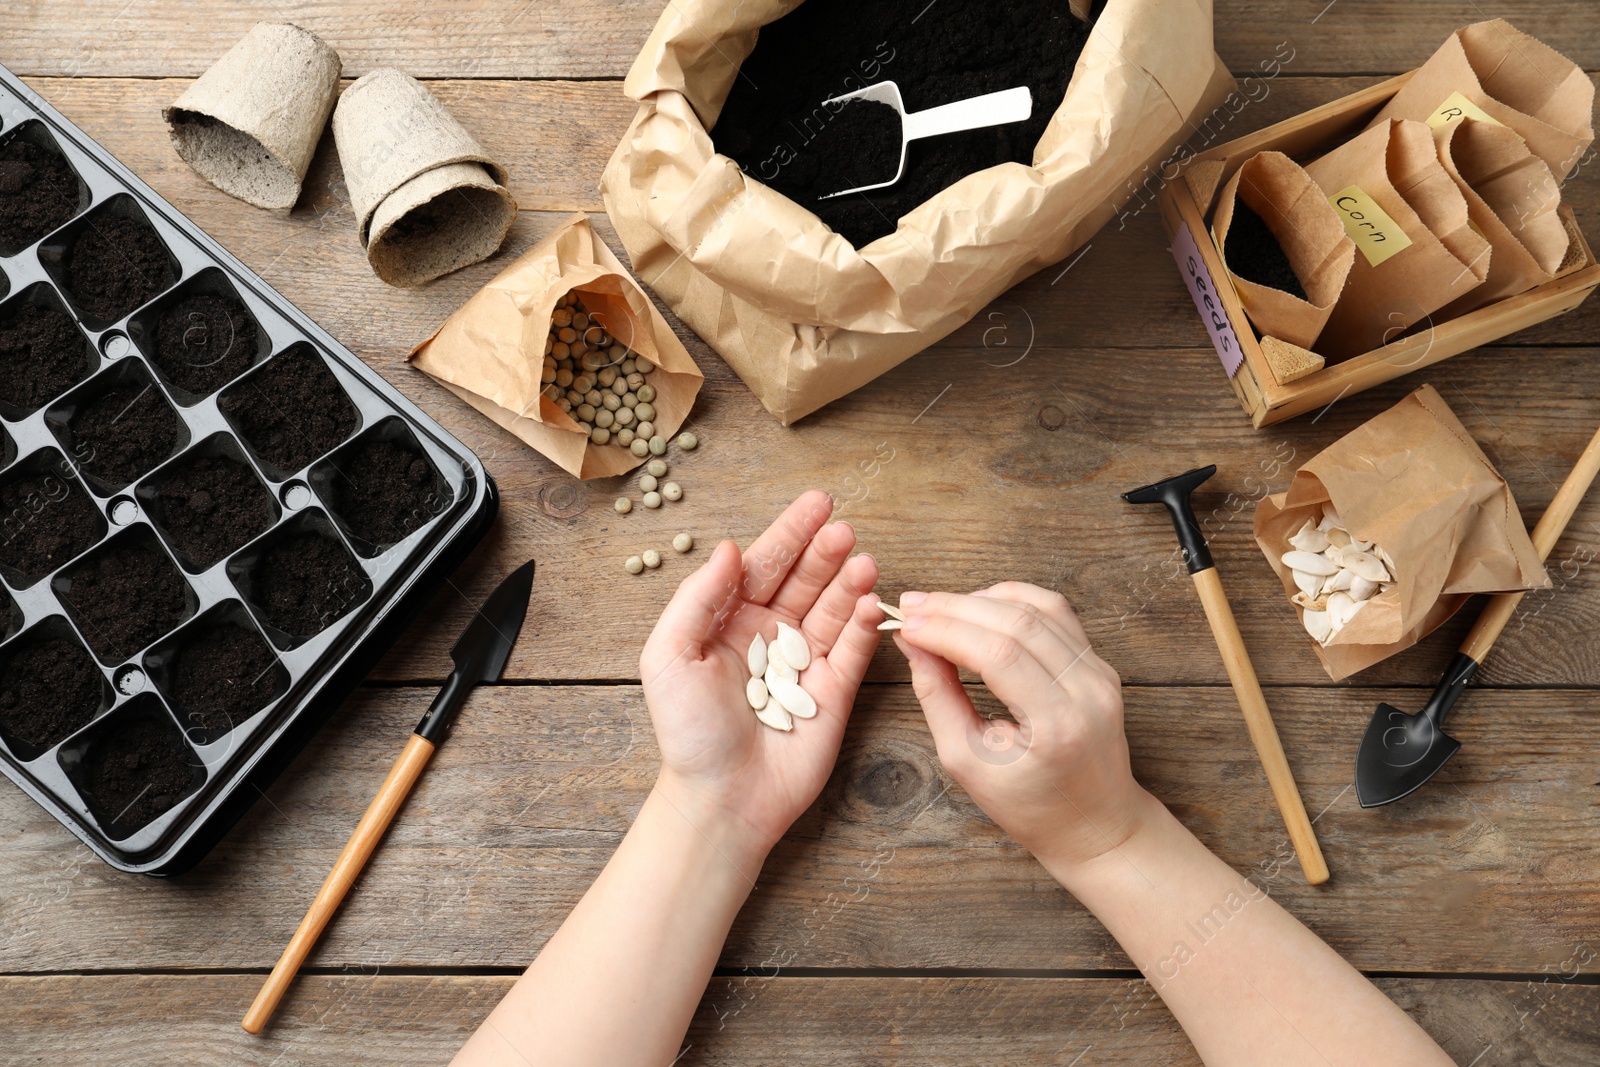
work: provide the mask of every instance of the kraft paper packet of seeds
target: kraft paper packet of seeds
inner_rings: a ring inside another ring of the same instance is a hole
[[[1568,176],[1593,141],[1594,85],[1584,71],[1558,52],[1499,18],[1467,26],[1453,33],[1374,118],[1375,127],[1391,119],[1413,119],[1436,127],[1464,117],[1492,121],[1515,130],[1560,180]]]
[[[657,433],[670,438],[683,424],[703,383],[703,374],[648,296],[595,233],[586,215],[578,212],[516,260],[450,316],[434,335],[414,348],[407,359],[492,420],[582,480],[623,474],[646,461],[614,443],[595,445],[573,419],[544,394],[541,379],[545,342],[557,299],[575,291],[609,334],[658,366],[648,379],[656,390]]]
[[[1529,151],[1525,141],[1508,126],[1467,118],[1441,126],[1434,131],[1441,163],[1463,194],[1471,223],[1492,247],[1486,282],[1441,310],[1439,317],[1443,320],[1523,292],[1552,279],[1564,262],[1572,240],[1559,215],[1560,187],[1547,165]]]
[[[1440,163],[1431,128],[1420,121],[1395,121],[1371,128],[1305,167],[1332,205],[1357,248],[1350,276],[1314,349],[1332,362],[1375,351],[1484,282],[1491,262],[1490,243],[1472,229],[1464,196]]]
[[[1291,536],[1330,501],[1354,538],[1383,546],[1394,562],[1396,587],[1371,599],[1324,647],[1313,645],[1329,677],[1338,681],[1411,646],[1447,620],[1471,594],[1533,589],[1549,585],[1545,570],[1531,542],[1510,489],[1437,391],[1426,385],[1321,451],[1297,471],[1287,491],[1262,499],[1254,515],[1254,537],[1284,586],[1286,602],[1297,590],[1291,571],[1280,562]]]
[[[896,232],[856,249],[806,208],[745,175],[734,161],[716,153],[709,133],[762,27],[796,8],[800,0],[677,0],[662,15],[626,77],[624,92],[641,106],[604,172],[602,186],[607,212],[640,277],[735,370],[779,422],[787,425],[867,383],[955,330],[1017,281],[1077,250],[1171,160],[1177,147],[1222,107],[1235,84],[1212,47],[1212,0],[1106,0],[1030,166],[1010,163],[969,174],[901,218]]]
[[[1212,221],[1213,238],[1246,313],[1259,332],[1308,350],[1322,331],[1347,280],[1355,255],[1355,246],[1330,203],[1304,169],[1280,152],[1262,152],[1246,161],[1223,188]],[[1273,233],[1305,291],[1307,299],[1240,277],[1228,263],[1225,248],[1237,198],[1258,214]]]

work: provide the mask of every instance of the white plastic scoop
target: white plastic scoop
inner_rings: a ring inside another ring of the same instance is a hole
[[[884,81],[824,101],[823,105],[854,100],[870,100],[892,107],[902,118],[902,142],[898,167],[893,178],[882,182],[855,187],[818,197],[824,199],[885,188],[895,184],[903,177],[909,143],[913,140],[1027,120],[1031,115],[1031,91],[1026,85],[991,93],[907,114],[897,82]]]

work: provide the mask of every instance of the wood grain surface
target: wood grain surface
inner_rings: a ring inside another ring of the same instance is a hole
[[[1552,588],[1528,595],[1450,722],[1464,749],[1424,793],[1386,809],[1360,811],[1349,784],[1360,732],[1377,700],[1418,708],[1477,608],[1349,684],[1329,685],[1249,532],[1253,505],[1319,450],[1426,381],[1436,385],[1506,478],[1531,524],[1600,422],[1600,303],[1264,432],[1248,428],[1176,274],[1146,189],[1076,257],[1038,272],[924,354],[787,431],[778,427],[716,355],[666,313],[707,376],[691,422],[703,447],[670,458],[685,499],[658,512],[610,510],[628,479],[578,483],[406,366],[404,356],[472,293],[573,211],[586,211],[625,263],[599,196],[599,173],[635,111],[619,81],[663,8],[661,0],[492,0],[431,6],[335,0],[240,5],[162,0],[31,0],[0,12],[0,60],[482,456],[504,493],[501,522],[359,692],[195,873],[167,882],[112,873],[17,790],[0,788],[0,1064],[414,1064],[446,1062],[556,927],[611,854],[649,787],[657,755],[638,687],[638,650],[672,588],[720,537],[748,542],[784,502],[809,485],[829,489],[882,569],[884,594],[1020,578],[1066,592],[1100,652],[1123,673],[1135,772],[1208,844],[1370,974],[1464,1065],[1600,1065],[1600,822],[1594,754],[1600,746],[1600,500],[1583,504],[1551,558]],[[775,853],[732,934],[680,1064],[1196,1064],[1193,1050],[1102,928],[950,783],[939,767],[898,655],[877,657],[832,781]],[[340,49],[347,79],[388,64],[422,78],[508,171],[523,212],[498,256],[414,292],[384,287],[364,261],[331,137],[324,137],[295,210],[262,213],[210,187],[175,156],[158,113],[259,17],[299,22]],[[1499,15],[1600,70],[1600,9],[1590,0],[1510,0],[1492,9],[1442,0],[1219,0],[1216,48],[1240,76],[1289,45],[1284,73],[1224,124],[1224,138],[1255,130],[1420,63],[1458,25]],[[470,611],[509,569],[531,557],[540,562],[528,623],[502,685],[478,692],[263,1039],[247,1039],[236,1024],[428,700]],[[1226,588],[1334,876],[1319,889],[1304,885],[1164,516],[1121,504],[1120,491],[1210,461],[1221,471],[1196,499]],[[1592,241],[1600,231],[1600,168],[1589,160],[1563,188]],[[622,559],[692,530],[697,551],[636,579]]]

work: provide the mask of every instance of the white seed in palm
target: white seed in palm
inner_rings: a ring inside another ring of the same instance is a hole
[[[780,621],[778,625],[777,642],[783,660],[797,671],[804,670],[811,664],[811,654],[807,640],[801,632]]]
[[[768,705],[769,692],[762,678],[758,677],[751,677],[746,683],[746,699],[752,709],[759,712]]]
[[[783,661],[775,645],[768,648],[768,664],[763,676],[770,689],[774,683],[783,681],[798,682],[798,671]]]
[[[813,718],[817,713],[817,705],[813,699],[797,682],[780,681],[774,686],[769,686],[770,696],[792,715],[799,718]]]
[[[794,726],[793,719],[789,712],[782,706],[774,702],[769,702],[765,707],[755,712],[756,716],[760,722],[769,727],[786,732],[792,731]]]
[[[758,678],[765,673],[768,663],[767,645],[765,639],[757,632],[747,652],[747,664],[749,671],[753,678]]]

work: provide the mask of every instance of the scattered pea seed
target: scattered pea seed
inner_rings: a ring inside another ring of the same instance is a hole
[[[634,456],[641,457],[647,456],[649,452],[647,440],[637,436],[629,447]]]
[[[652,491],[644,493],[642,502],[645,507],[651,509],[655,509],[660,507],[662,502],[662,498],[659,492]]]
[[[599,445],[603,445],[609,442],[610,436],[610,430],[601,426],[597,426],[590,434],[590,439],[592,443]]]
[[[675,502],[681,499],[683,494],[682,488],[675,482],[667,482],[662,485],[660,490],[661,494],[666,500]]]
[[[697,436],[691,432],[684,432],[679,436],[678,441],[679,447],[687,451],[691,451],[697,448],[699,442]]]
[[[646,466],[647,473],[657,478],[667,475],[668,467],[665,461],[660,459],[652,459]]]
[[[659,551],[653,550],[646,550],[642,555],[644,565],[648,568],[655,569],[660,567],[662,561]]]
[[[617,513],[624,514],[631,512],[632,508],[632,501],[626,497],[620,497],[615,502],[614,507]]]
[[[658,487],[658,480],[656,476],[646,473],[640,477],[640,487],[642,491],[655,491]]]
[[[651,437],[648,444],[649,450],[652,454],[659,456],[664,454],[666,450],[666,443],[665,438],[658,434]]]
[[[630,556],[625,563],[625,569],[627,573],[636,575],[641,573],[644,569],[644,562],[640,556]]]
[[[688,553],[693,547],[694,543],[692,535],[686,532],[682,532],[675,536],[672,543],[675,550],[680,553]]]

